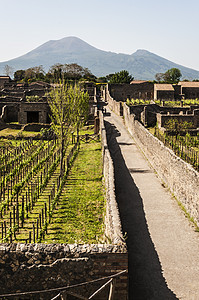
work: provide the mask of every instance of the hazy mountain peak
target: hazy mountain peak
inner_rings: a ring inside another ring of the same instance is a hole
[[[142,56],[145,55],[150,54],[152,53],[147,50],[143,49],[139,49],[134,53],[133,54],[133,55],[138,56]]]
[[[68,52],[72,52],[74,53],[82,51],[88,51],[97,50],[97,49],[85,42],[79,38],[72,36],[68,37],[67,37],[57,40],[51,40],[40,46],[34,50],[32,51],[39,51],[58,52],[64,52],[62,51]]]
[[[47,72],[51,66],[57,63],[65,64],[76,63],[83,67],[87,67],[95,76],[102,76],[123,70],[127,70],[134,78],[146,80],[153,80],[156,73],[161,73],[165,72],[169,69],[175,67],[180,69],[183,76],[182,78],[191,79],[199,79],[199,71],[198,71],[178,65],[153,53],[143,49],[139,49],[131,55],[127,54],[118,54],[111,52],[100,50],[90,45],[79,38],[73,36],[69,36],[58,40],[50,40],[26,54],[14,59],[0,63],[0,75],[3,75],[5,64],[13,67],[14,71],[22,69],[25,69],[36,66],[42,65]]]

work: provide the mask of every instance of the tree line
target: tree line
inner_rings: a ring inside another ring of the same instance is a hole
[[[61,80],[70,81],[77,81],[82,80],[91,81],[97,83],[113,83],[117,84],[124,83],[128,84],[135,79],[127,70],[123,70],[100,77],[97,78],[89,69],[81,66],[75,63],[67,64],[63,64],[57,63],[49,68],[48,72],[45,72],[42,65],[29,68],[25,70],[17,70],[14,74],[14,80],[17,81],[29,82],[36,81],[44,81],[50,83],[56,83]],[[180,80],[182,76],[181,71],[177,68],[172,68],[163,73],[157,73],[154,80],[151,82],[158,83],[164,83],[177,84]],[[7,65],[4,68],[5,75],[10,76],[13,74],[13,68]],[[192,81],[199,81],[198,78]],[[185,82],[189,80],[184,79]]]
[[[39,81],[44,81],[50,83],[55,83],[60,81],[61,80],[69,81],[70,80],[74,81],[78,81],[82,79],[92,81],[90,80],[95,80],[96,78],[91,72],[88,68],[85,68],[75,63],[71,63],[73,64],[55,64],[51,66],[47,73],[44,70],[44,69],[42,65],[34,67],[29,68],[25,70],[17,70],[14,74],[14,80],[17,81],[22,81],[27,82],[41,80]]]
[[[29,68],[25,70],[17,70],[14,74],[14,80],[17,81],[31,82],[36,81],[44,81],[50,83],[56,83],[61,80],[68,81],[76,81],[83,80],[96,82],[101,83],[130,83],[134,78],[128,71],[124,70],[114,73],[106,75],[108,76],[98,77],[94,76],[88,68],[85,68],[75,63],[70,64],[54,64],[49,70],[46,74],[42,65],[34,67]],[[5,66],[5,74],[9,76],[11,71],[9,66]]]

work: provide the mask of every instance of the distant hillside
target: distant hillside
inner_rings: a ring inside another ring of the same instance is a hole
[[[184,67],[145,50],[138,50],[131,55],[114,53],[100,50],[92,46],[80,39],[75,37],[68,37],[58,40],[52,40],[45,43],[35,49],[24,55],[14,59],[0,63],[0,75],[3,74],[5,64],[13,67],[15,71],[21,69],[26,69],[34,66],[43,65],[46,71],[48,71],[49,67],[56,63],[76,63],[91,70],[92,73],[97,76],[102,76],[117,72],[125,69],[129,71],[135,79],[153,80],[156,73],[163,73],[169,69],[175,67],[180,69],[184,78],[192,80],[195,79],[199,79],[199,71]]]

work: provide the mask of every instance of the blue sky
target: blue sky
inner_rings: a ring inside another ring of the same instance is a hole
[[[1,29],[0,62],[5,61],[22,55],[30,51],[49,40],[55,40],[70,36],[75,36],[80,38],[99,49],[120,53],[132,54],[138,49],[145,49],[161,56],[181,65],[199,70],[199,35],[198,31],[199,25],[199,0],[193,0],[186,1],[174,0],[160,1],[154,0],[145,0],[141,1],[137,0],[105,0],[36,0],[32,1],[24,0],[0,0],[0,21]]]

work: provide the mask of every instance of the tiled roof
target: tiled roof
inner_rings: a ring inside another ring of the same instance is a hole
[[[149,82],[145,80],[134,80],[129,83],[131,84],[139,84]]]
[[[178,85],[181,85],[183,87],[192,87],[195,88],[193,87],[197,88],[198,87],[199,89],[199,82],[179,82]]]
[[[154,84],[155,90],[166,91],[174,91],[174,89],[172,85],[173,84],[155,84],[155,86]]]
[[[31,83],[28,85],[32,86],[36,85],[44,87],[50,87],[51,85],[51,84],[41,81],[36,81]]]

